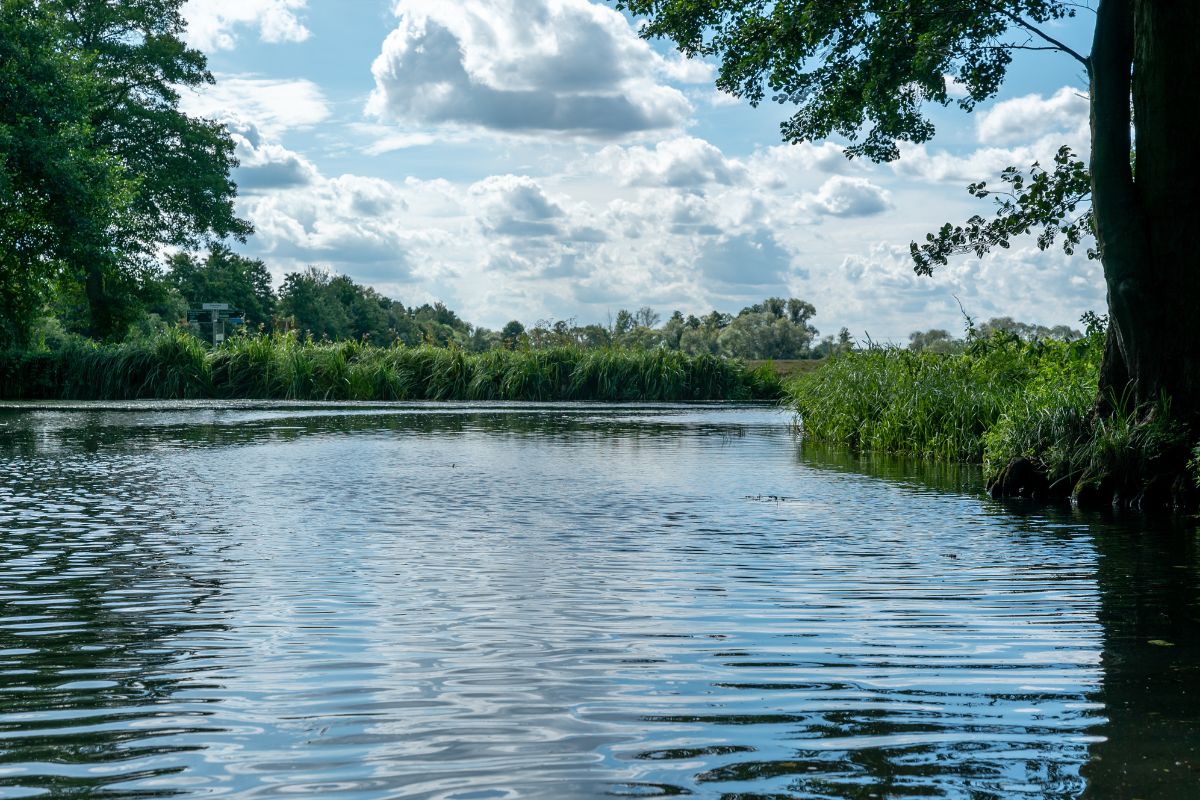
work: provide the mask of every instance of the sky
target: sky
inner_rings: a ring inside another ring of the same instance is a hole
[[[185,111],[225,122],[237,145],[238,210],[257,231],[238,251],[266,262],[275,279],[313,264],[346,275],[410,306],[440,300],[473,323],[497,329],[510,319],[606,322],[620,309],[650,305],[662,314],[732,312],[769,296],[800,297],[817,306],[816,326],[826,335],[847,327],[858,340],[903,341],[916,329],[963,330],[959,302],[977,321],[1004,315],[1039,324],[1077,324],[1081,313],[1106,307],[1099,262],[1038,249],[1031,239],[983,259],[962,256],[930,278],[913,274],[908,244],[945,223],[991,212],[991,201],[969,197],[967,183],[995,179],[1005,166],[1047,162],[1062,143],[1088,153],[1086,82],[1076,62],[1061,53],[1019,52],[1002,94],[973,113],[935,107],[930,111],[939,133],[929,144],[903,147],[900,160],[884,166],[845,158],[837,141],[785,145],[778,128],[791,109],[768,101],[756,108],[715,90],[713,65],[684,59],[666,44],[638,38],[638,21],[594,0],[187,0],[188,42],[206,53],[216,84],[182,98]],[[1054,35],[1086,52],[1094,18],[1085,8],[1079,18],[1053,25]]]

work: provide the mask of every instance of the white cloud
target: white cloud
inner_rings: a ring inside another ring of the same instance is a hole
[[[302,79],[281,80],[244,75],[218,75],[216,83],[184,94],[181,99],[181,107],[189,114],[226,122],[249,122],[266,135],[276,137],[287,129],[314,125],[327,119],[330,114],[329,106],[320,88],[313,82]]]
[[[1089,115],[1088,97],[1072,87],[1063,87],[1050,97],[1034,94],[1000,102],[989,109],[980,112],[976,118],[976,133],[978,141],[987,145],[1027,143],[1051,134],[1086,134]]]
[[[504,236],[523,237],[535,237],[552,236],[561,233],[560,220],[566,215],[562,208],[547,197],[543,189],[536,181],[526,176],[503,175],[489,177],[471,186],[469,192],[472,197],[480,201],[480,221],[488,232]]]
[[[301,13],[307,5],[307,0],[188,0],[182,11],[187,24],[186,40],[193,46],[205,51],[233,49],[237,43],[238,30],[242,28],[256,28],[262,41],[272,43],[305,41],[311,34],[301,20]]]
[[[638,37],[624,16],[614,10],[585,0],[463,0],[451,4],[440,0],[397,0],[394,7],[400,24],[386,39],[372,68],[376,83],[367,110],[378,118],[419,125],[456,125],[512,133],[555,133],[598,138],[614,138],[633,133],[679,128],[692,109],[682,92],[661,81],[710,79],[706,67],[663,58]]]
[[[413,264],[410,254],[414,242],[424,237],[403,221],[409,210],[403,187],[384,180],[354,175],[345,175],[329,178],[313,170],[305,183],[276,186],[273,191],[245,193],[239,199],[239,210],[254,224],[256,231],[249,244],[254,254],[267,260],[277,273],[296,270],[311,264],[325,265],[352,275],[355,279],[382,287],[393,286],[411,280]],[[260,142],[259,152],[278,146]]]
[[[769,295],[801,296],[818,306],[820,327],[827,333],[844,326],[902,340],[915,328],[957,326],[956,293],[979,318],[1005,314],[1047,323],[1071,322],[1081,311],[1103,302],[1103,282],[1089,263],[1018,248],[984,259],[961,258],[929,279],[914,275],[906,245],[946,220],[960,220],[987,207],[959,190],[911,179],[947,180],[954,173],[1035,154],[1062,137],[957,155],[910,148],[900,166],[846,160],[837,144],[771,146],[734,159],[708,140],[671,133],[653,144],[599,146],[586,142],[504,142],[508,174],[429,180],[401,176],[386,181],[355,175],[326,176],[303,155],[280,144],[279,133],[301,125],[324,106],[314,104],[305,115],[255,102],[242,105],[272,121],[269,130],[237,120],[229,122],[243,165],[236,177],[246,188],[238,207],[258,228],[248,247],[279,275],[312,264],[327,265],[408,304],[442,299],[469,321],[495,327],[510,319],[575,318],[586,324],[620,308],[648,304],[662,311],[736,310]],[[460,126],[425,128],[359,124],[354,130],[362,141],[401,137],[393,146],[424,146],[422,136],[470,135]]]
[[[240,192],[260,192],[313,184],[319,176],[317,168],[306,158],[276,142],[264,140],[262,133],[253,124],[244,122],[229,122],[227,127],[236,146],[235,154],[240,164],[233,175]]]
[[[625,186],[651,186],[685,188],[695,188],[710,184],[729,185],[743,180],[746,175],[745,167],[737,162],[726,158],[721,150],[704,140],[691,137],[680,137],[659,142],[652,148],[637,146],[630,147],[610,146],[603,149],[598,156],[599,166],[613,175]]]
[[[705,280],[737,287],[743,291],[753,288],[768,287],[776,288],[782,285],[791,262],[791,255],[765,230],[724,237],[702,251],[696,262],[696,267]]]
[[[1040,324],[1074,324],[1083,311],[1104,309],[1105,299],[1104,281],[1099,263],[1053,250],[1042,252],[1031,246],[993,253],[983,259],[962,257],[937,270],[931,278],[915,274],[906,245],[877,243],[863,252],[847,255],[824,293],[828,299],[817,308],[828,306],[849,320],[856,336],[866,330],[874,339],[904,342],[912,330],[936,327],[959,332],[963,323],[958,302],[979,322],[1004,314]]]
[[[963,99],[969,96],[969,91],[966,85],[960,81],[953,75],[944,75],[947,96],[953,99]]]
[[[958,152],[934,149],[925,144],[901,146],[901,158],[890,165],[897,175],[937,182],[946,182],[962,185],[978,180],[995,181],[1003,170],[1010,166],[1025,170],[1036,161],[1045,166],[1052,164],[1055,155],[1062,145],[1069,146],[1079,158],[1086,159],[1090,151],[1090,136],[1087,99],[1071,87],[1063,87],[1049,97],[1035,94],[1001,102],[978,115],[976,122],[977,139],[986,145],[972,151]]]
[[[840,217],[864,217],[878,214],[892,207],[890,193],[865,178],[841,176],[833,176],[826,181],[815,194],[805,197],[805,206],[815,213]]]

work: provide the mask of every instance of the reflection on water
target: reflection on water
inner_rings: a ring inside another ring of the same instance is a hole
[[[135,404],[124,409],[0,410],[0,796],[162,796],[181,795],[481,798],[698,797],[724,798],[993,797],[1192,797],[1200,775],[1200,614],[1195,529],[1177,522],[1002,505],[969,493],[979,482],[973,470],[847,457],[798,445],[785,416],[761,407],[415,406],[332,408],[197,405],[180,411]]]

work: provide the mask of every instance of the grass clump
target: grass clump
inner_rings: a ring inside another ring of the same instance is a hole
[[[877,450],[952,460],[983,461],[986,433],[994,427],[1045,364],[1071,359],[1078,345],[1055,342],[1030,344],[1002,335],[978,341],[962,354],[943,354],[888,347],[836,354],[821,368],[796,378],[789,386],[790,401],[800,415],[804,432],[811,438],[862,450]]]
[[[769,364],[752,370],[736,360],[705,355],[692,357],[673,351],[561,347],[469,353],[457,347],[403,346],[378,347],[362,342],[330,342],[298,337],[294,332],[234,338],[211,351],[185,332],[173,331],[122,345],[102,345],[76,339],[38,352],[15,351],[0,353],[0,395],[12,399],[172,399],[195,398],[402,401],[406,400],[627,401],[775,400],[783,397],[782,381]]]
[[[980,461],[993,494],[1032,496],[1066,496],[1103,502],[1120,501],[1139,506],[1192,501],[1179,484],[1190,453],[1192,474],[1200,477],[1200,446],[1189,452],[1190,430],[1171,415],[1167,402],[1136,408],[1127,397],[1111,396],[1098,403],[1098,380],[1104,345],[1104,330],[1093,329],[1082,339],[1071,342],[1044,340],[1028,342],[1003,332],[976,339],[961,353],[945,354],[884,348],[835,355],[826,365],[791,382],[788,393],[806,437],[858,450],[885,451],[953,461]]]

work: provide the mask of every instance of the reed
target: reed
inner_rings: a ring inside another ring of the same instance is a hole
[[[776,400],[783,396],[782,381],[768,365],[750,370],[740,361],[704,355],[695,357],[664,350],[589,349],[562,347],[539,350],[498,350],[474,354],[455,347],[378,347],[359,342],[319,342],[286,333],[235,338],[210,351],[185,332],[173,331],[149,339],[118,345],[101,345],[78,339],[50,352],[0,352],[0,396],[11,399],[95,399],[100,400],[209,398],[313,400],[460,400],[669,402],[715,400]]]
[[[1097,335],[1072,343],[1049,341],[1027,343],[1001,335],[976,342],[962,354],[938,354],[893,348],[878,348],[834,356],[822,367],[789,383],[789,396],[806,437],[855,449],[887,451],[948,460],[981,461],[993,472],[1016,457],[1037,458],[1056,471],[1078,471],[1077,456],[1068,456],[1088,429],[1089,412],[1096,395],[1102,337]]]

